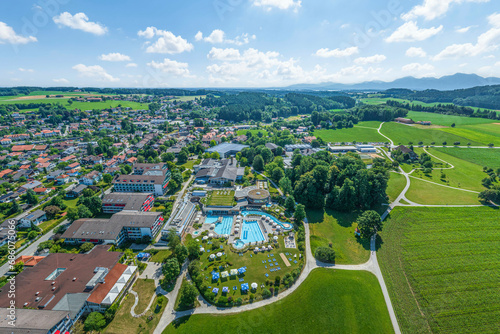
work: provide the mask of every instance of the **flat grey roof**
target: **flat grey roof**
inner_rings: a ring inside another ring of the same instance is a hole
[[[45,334],[56,325],[65,317],[70,313],[66,311],[39,310],[37,309],[24,309],[20,308],[16,309],[16,317],[15,328],[7,323],[11,320],[7,317],[10,311],[6,308],[0,308],[0,332],[3,333],[27,334],[25,333],[36,334]]]
[[[124,192],[122,193],[112,193],[105,195],[102,201],[103,205],[108,204],[125,204],[122,210],[140,211],[142,204],[146,201],[148,197],[154,195],[151,193],[134,193]]]
[[[247,145],[236,144],[228,143],[222,143],[206,150],[208,152],[215,152],[224,153],[232,151],[240,151],[247,147],[250,147]]]

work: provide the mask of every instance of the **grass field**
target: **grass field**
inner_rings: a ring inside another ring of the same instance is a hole
[[[222,190],[218,191],[214,191],[210,193],[209,192],[206,199],[207,201],[207,205],[220,206],[231,206],[235,205],[234,194],[236,193],[233,191],[225,190]]]
[[[388,184],[388,186],[386,192],[389,198],[389,201],[392,202],[396,200],[396,199],[403,190],[406,185],[406,179],[402,174],[398,173],[390,173],[390,178]]]
[[[238,137],[240,135],[246,135],[249,131],[252,135],[253,136],[258,136],[259,131],[261,134],[262,132],[263,137],[268,136],[268,134],[267,130],[261,129],[252,129],[248,130],[238,130],[237,133]]]
[[[412,126],[405,125],[393,122],[389,122],[384,124],[381,130],[382,133],[392,139],[396,145],[401,144],[406,145],[410,142],[416,144],[421,141],[425,145],[430,145],[434,142],[437,145],[441,145],[445,142],[449,145],[453,145],[454,142],[459,142],[463,145],[465,145],[469,142],[474,146],[486,145],[490,142],[491,138],[490,136],[485,134],[483,135],[479,132],[473,131],[469,134],[461,133],[461,135],[456,134],[460,131],[454,131],[455,133],[448,132],[448,130],[461,130],[457,128],[448,128],[436,129],[432,128],[428,129],[423,129]],[[500,143],[500,137],[495,140]]]
[[[451,126],[454,122],[456,126],[481,124],[494,123],[498,121],[481,118],[477,118],[448,115],[433,113],[421,112],[413,111],[409,111],[406,117],[411,119],[415,121],[431,121],[432,124],[444,126]]]
[[[164,296],[160,296],[155,299],[150,310],[143,316],[139,318],[134,318],[130,313],[131,307],[133,306],[135,299],[133,295],[129,294],[125,298],[111,323],[100,333],[107,334],[148,334],[153,332],[157,325],[166,306],[168,301]],[[152,316],[152,320],[148,320],[148,316]],[[161,299],[161,306],[157,305]]]
[[[164,262],[169,258],[172,253],[172,251],[170,250],[160,250],[160,251],[152,256],[150,260],[152,262],[159,263]]]
[[[184,96],[176,97],[172,100],[183,101],[192,101],[196,99],[196,98],[201,99],[199,98],[204,98],[207,96],[205,95],[201,95],[199,96]]]
[[[454,135],[460,136],[469,139],[466,141],[461,141],[462,145],[466,145],[468,141],[469,142],[479,142],[485,146],[492,142],[496,146],[500,146],[500,123],[496,123],[486,124],[466,125],[461,127],[449,128],[444,128],[439,130]]]
[[[478,165],[482,167],[486,166],[495,169],[500,167],[500,151],[492,149],[480,149],[476,148],[472,149],[454,148],[433,148],[432,151],[437,151],[457,158]]]
[[[18,104],[41,103],[60,103],[65,107],[69,109],[91,110],[96,109],[102,109],[118,107],[120,105],[125,108],[125,107],[129,107],[133,109],[148,109],[148,103],[141,103],[130,101],[119,101],[111,100],[103,102],[74,102],[70,105],[68,102],[68,98],[42,98],[40,99],[22,99],[24,100],[16,99],[0,99],[0,104]]]
[[[479,194],[445,187],[429,183],[422,180],[410,177],[411,184],[406,196],[407,199],[419,204],[436,205],[479,205],[478,195]]]
[[[156,290],[155,284],[153,279],[138,279],[134,285],[133,290],[138,293],[139,299],[137,306],[136,304],[135,313],[139,314],[145,311],[150,302],[152,297],[155,293],[155,288]]]
[[[361,122],[352,128],[348,128],[332,130],[315,130],[313,134],[317,137],[322,139],[326,142],[354,142],[352,141],[361,142],[385,142],[388,140],[380,135],[377,131],[378,126],[376,123],[381,124],[377,122]],[[363,128],[365,127],[373,128],[371,129]]]
[[[343,264],[358,264],[366,262],[369,258],[370,245],[369,240],[359,239],[354,236],[354,231],[357,225],[355,222],[358,214],[354,213],[347,214],[332,211],[308,210],[307,215],[311,236],[311,247],[313,254],[317,247],[328,247],[330,242],[336,254],[336,263]]]
[[[395,208],[384,224],[384,229],[381,234],[382,244],[378,255],[379,261],[401,329],[403,333],[497,333],[499,328],[500,310],[500,295],[498,291],[498,280],[500,276],[500,224],[500,214],[499,209],[483,208]]]
[[[417,170],[410,175],[441,184],[459,188],[477,191],[483,191],[484,189],[480,181],[487,176],[482,170],[482,166],[460,159],[437,150],[433,148],[430,148],[426,150],[431,154],[453,165],[456,168],[443,170],[435,169],[428,175],[424,174],[422,170]],[[466,151],[473,151],[476,149],[460,149]],[[445,178],[441,179],[441,174],[445,174]],[[433,158],[432,161],[437,162],[441,162]],[[421,154],[416,150],[415,148],[416,153]]]
[[[242,293],[240,288],[242,283],[257,283],[259,287],[254,294],[257,300],[262,298],[262,290],[261,285],[266,283],[267,279],[274,282],[276,276],[283,278],[285,274],[290,273],[294,270],[299,268],[303,262],[300,258],[301,252],[297,249],[284,248],[283,238],[280,236],[279,243],[280,247],[264,253],[245,252],[241,257],[238,253],[231,252],[229,245],[223,245],[222,249],[217,249],[209,251],[212,245],[205,242],[201,244],[207,251],[203,253],[200,259],[202,272],[206,279],[206,283],[212,288],[218,287],[219,289],[216,299],[222,296],[222,288],[225,286],[229,288],[229,292],[225,297],[231,297],[235,300],[240,297],[245,301],[249,301],[250,293]],[[247,266],[247,272],[242,276],[233,276],[213,282],[211,274],[213,270],[220,272],[241,268]],[[220,259],[210,260],[208,256],[220,252],[226,253]],[[287,267],[279,254],[283,252],[290,261],[291,266]],[[281,270],[274,272],[269,271],[272,268],[276,268],[277,265]],[[284,286],[280,285],[279,289],[284,291]],[[238,281],[241,277],[245,280],[242,282]],[[238,290],[233,290],[233,286],[237,286]],[[267,273],[269,277],[264,276]],[[275,257],[276,261],[272,261]],[[262,261],[266,261],[265,265]],[[272,262],[273,266],[269,266]]]
[[[393,333],[392,326],[380,287],[376,278],[370,273],[362,271],[346,271],[327,269],[315,269],[293,294],[268,306],[232,315],[198,315],[182,318],[167,327],[163,334],[176,333],[250,333],[254,334],[287,333]]]

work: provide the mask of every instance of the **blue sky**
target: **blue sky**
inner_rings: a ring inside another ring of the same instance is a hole
[[[371,80],[391,80],[405,76],[442,76],[459,72],[474,73],[484,76],[500,76],[500,4],[495,0],[383,0],[228,0],[190,1],[154,0],[141,3],[130,0],[114,1],[41,0],[35,1],[0,1],[0,86],[36,85],[49,86],[146,87],[275,87],[298,83],[318,83],[327,81],[349,83]]]

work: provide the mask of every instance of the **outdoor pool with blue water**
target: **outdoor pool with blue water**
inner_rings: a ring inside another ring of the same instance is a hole
[[[293,228],[292,227],[290,224],[279,221],[278,219],[271,215],[261,211],[243,211],[242,214],[243,216],[252,215],[258,215],[268,217],[273,221],[279,225],[285,230],[289,230]]]
[[[232,225],[233,221],[233,216],[222,216],[222,222],[216,224],[214,229],[215,233],[219,234],[220,235],[225,235],[225,234],[229,235],[231,232]],[[209,224],[216,223],[219,218],[219,216],[207,216],[205,222]]]
[[[261,229],[258,223],[259,222],[253,221],[255,222],[245,222],[242,224],[242,228],[240,236],[240,240],[244,242],[242,243],[248,244],[248,243],[264,241],[266,239],[265,238]]]

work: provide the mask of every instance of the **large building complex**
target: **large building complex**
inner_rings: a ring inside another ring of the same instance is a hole
[[[110,219],[80,219],[75,221],[66,231],[62,236],[66,243],[75,244],[89,242],[96,244],[114,244],[119,245],[126,241],[140,241],[144,238],[153,239],[159,232],[164,221],[161,212],[139,212],[123,211],[113,215]]]
[[[244,175],[245,167],[238,167],[235,158],[218,160],[212,159],[207,159],[203,160],[201,164],[194,167],[196,174],[196,181],[200,183],[206,183],[222,185],[226,183],[233,183],[237,181],[237,180],[241,180]]]
[[[145,212],[150,211],[154,204],[154,197],[152,193],[111,193],[106,195],[105,195],[102,201],[102,207],[103,213],[116,213],[122,211],[136,211]]]
[[[226,158],[239,152],[245,148],[250,147],[247,145],[235,144],[227,143],[223,143],[216,146],[207,149],[206,152],[211,153],[218,152],[221,158]]]
[[[170,180],[171,174],[166,165],[167,164],[136,164],[134,167],[134,175],[117,175],[113,180],[114,190],[117,192],[129,192],[152,193],[156,196],[162,196],[167,192],[168,186]]]
[[[97,246],[87,254],[57,253],[51,254],[31,268],[27,268],[16,277],[16,293],[15,297],[16,317],[16,331],[6,323],[4,313],[8,312],[10,304],[9,289],[3,289],[0,293],[0,333],[65,333],[70,331],[72,325],[83,315],[96,311],[101,312],[105,310],[121,297],[128,290],[136,275],[137,267],[118,263],[124,253],[108,251],[109,246]]]

